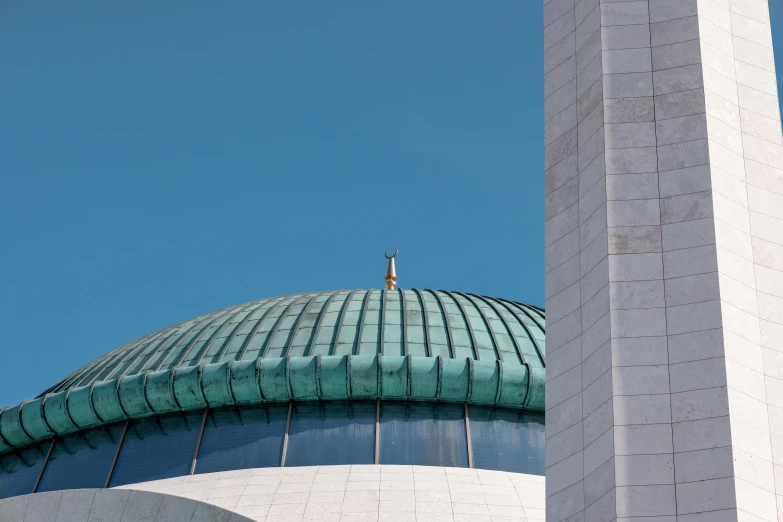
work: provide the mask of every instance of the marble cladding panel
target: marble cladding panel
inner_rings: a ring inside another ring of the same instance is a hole
[[[601,234],[600,210],[604,204],[601,189],[594,191],[595,197],[581,197],[605,177],[600,161],[593,161],[602,154],[603,120],[600,89],[601,65],[600,18],[593,13],[599,2],[588,0],[549,0],[544,3],[545,77],[545,140],[547,144],[545,182],[545,238],[548,261],[546,265],[546,301],[555,303],[559,311],[554,318],[549,315],[549,325],[556,324],[557,333],[547,339],[550,367],[547,384],[546,403],[548,422],[546,428],[548,473],[555,478],[547,487],[548,520],[559,520],[584,511],[584,496],[582,488],[584,440],[582,430],[582,318],[583,300],[582,243]],[[579,172],[592,171],[590,186],[586,186]],[[588,221],[587,208],[596,218]]]
[[[547,165],[547,310],[558,321],[549,324],[548,334],[557,341],[550,354],[547,413],[548,520],[653,520],[776,520],[783,515],[783,495],[777,495],[775,484],[783,480],[783,336],[783,192],[783,147],[767,0],[550,0],[545,3],[545,61],[553,94],[546,99],[546,137],[561,140],[548,156],[561,162]]]
[[[0,520],[12,522],[210,522],[249,522],[258,518],[247,517],[231,510],[225,509],[212,503],[200,501],[160,492],[127,489],[121,490],[95,489],[82,489],[47,492],[8,498],[0,500]]]
[[[544,522],[544,477],[512,473],[467,469],[418,466],[335,466],[248,469],[174,478],[129,485],[109,490],[72,490],[37,494],[0,500],[0,520],[35,522],[142,522],[172,522],[176,521],[225,522],[265,521],[352,522],[378,521],[447,522],[497,521]]]
[[[469,515],[484,517],[508,517],[512,520],[543,521],[544,493],[544,477],[510,473],[479,470],[418,466],[376,466],[362,465],[259,469],[217,473],[132,485],[131,489],[161,492],[198,500],[231,510],[252,520],[280,521],[417,520],[442,520],[453,521],[470,520]]]
[[[735,447],[736,488],[737,508],[764,520],[777,520],[783,513],[783,484],[780,463],[774,461],[780,431],[776,406],[781,389],[780,354],[783,350],[780,339],[764,334],[783,325],[783,294],[777,281],[783,274],[783,266],[772,261],[783,242],[783,223],[778,223],[780,216],[773,203],[783,191],[783,173],[777,169],[783,164],[783,145],[767,2],[762,0],[727,0],[732,39],[725,39],[721,50],[732,58],[735,70],[736,97],[722,103],[740,118],[724,119],[733,131],[734,152],[741,156],[742,170],[738,167],[728,174],[741,173],[744,177],[732,185],[746,189],[738,192],[746,199],[735,198],[731,218],[746,218],[742,225],[733,227],[731,238],[735,258],[731,268],[744,280],[732,286],[732,302],[725,315],[732,314],[731,329],[754,365],[733,355],[733,375],[745,378],[743,389],[733,393],[732,417],[743,417],[732,423],[732,440]]]

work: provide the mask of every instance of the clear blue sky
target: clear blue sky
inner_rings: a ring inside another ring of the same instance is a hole
[[[227,305],[293,292],[383,285],[384,249],[399,246],[398,271],[400,286],[464,290],[543,305],[543,71],[541,0],[468,1],[324,2],[201,1],[133,2],[0,0],[0,177],[4,204],[0,208],[0,406],[30,398],[83,363],[150,331]],[[783,29],[782,0],[772,0],[775,29]]]

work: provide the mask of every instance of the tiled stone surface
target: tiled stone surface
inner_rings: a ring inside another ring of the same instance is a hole
[[[84,489],[48,492],[0,499],[0,521],[7,522],[181,522],[186,521],[197,522],[248,522],[253,519],[208,503],[163,493],[126,489]]]
[[[547,426],[547,521],[567,520],[783,520],[783,261],[783,147],[767,0],[544,0],[546,81],[545,130],[549,144],[545,176],[548,339]]]
[[[167,509],[190,509],[176,504],[176,498],[220,507],[252,520],[272,522],[277,521],[387,521],[509,522],[516,521],[542,522],[544,518],[544,477],[512,473],[469,469],[416,466],[354,465],[253,469],[189,476],[124,486],[113,491],[130,490],[134,493],[163,494],[158,514]]]

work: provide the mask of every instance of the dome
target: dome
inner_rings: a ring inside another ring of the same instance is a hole
[[[0,453],[51,437],[128,419],[221,406],[272,402],[341,399],[393,399],[469,403],[542,411],[544,407],[544,310],[512,301],[457,292],[425,290],[375,290],[371,289],[295,294],[261,300],[209,313],[163,329],[121,346],[72,373],[34,399],[0,411]]]

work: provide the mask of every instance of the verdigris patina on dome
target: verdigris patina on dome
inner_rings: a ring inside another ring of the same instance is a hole
[[[385,399],[462,402],[535,410],[544,409],[544,310],[506,300],[456,292],[425,290],[368,290],[296,294],[262,300],[209,313],[161,330],[118,348],[76,371],[33,400],[0,411],[0,453],[47,438],[126,419],[212,407],[296,400]]]

